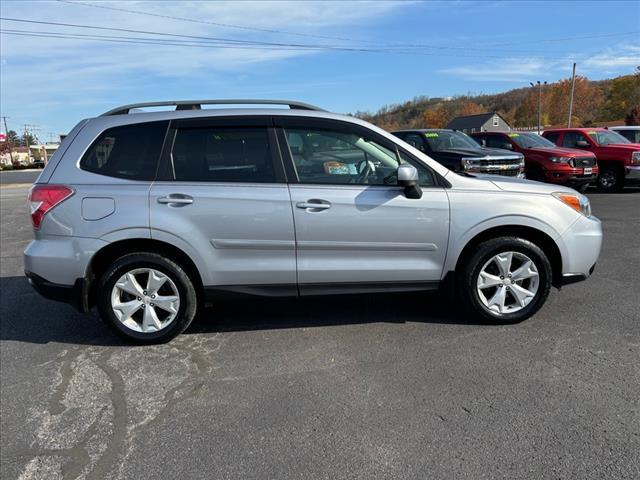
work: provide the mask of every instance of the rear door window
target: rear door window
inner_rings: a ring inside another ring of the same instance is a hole
[[[151,180],[155,178],[159,159],[168,124],[168,122],[164,121],[121,126],[112,128],[103,132],[84,155],[80,162],[80,169],[103,175],[134,180]]]
[[[207,127],[205,128],[185,128],[177,130],[172,150],[174,178],[178,181],[219,182],[250,182],[263,183],[276,181],[267,127],[253,127],[249,128],[237,127]]]

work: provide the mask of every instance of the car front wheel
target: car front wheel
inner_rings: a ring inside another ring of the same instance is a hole
[[[96,293],[98,310],[103,320],[119,335],[134,343],[143,344],[163,343],[172,339],[187,328],[196,314],[197,304],[196,292],[192,281],[187,273],[173,260],[154,253],[131,253],[121,257],[101,276]]]
[[[485,322],[502,324],[520,322],[534,315],[543,305],[549,293],[552,279],[552,273],[550,263],[544,252],[535,244],[525,239],[513,237],[504,237],[487,241],[479,245],[463,269],[460,285],[462,298],[468,308],[479,315]]]
[[[619,169],[608,167],[602,167],[598,176],[597,185],[599,190],[605,192],[617,192],[621,191],[624,185],[624,176],[621,170]]]

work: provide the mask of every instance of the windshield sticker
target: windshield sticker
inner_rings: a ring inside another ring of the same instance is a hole
[[[427,138],[436,138],[438,137],[438,133],[434,132],[428,132],[423,135]]]
[[[518,137],[521,136],[517,133],[511,133],[507,135],[512,138]]]
[[[328,161],[323,164],[325,173],[331,175],[350,175],[357,174],[357,170],[355,164],[350,164],[348,165],[340,162],[334,161]]]

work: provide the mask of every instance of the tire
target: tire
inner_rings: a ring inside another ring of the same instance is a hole
[[[589,186],[588,182],[584,184],[578,185],[574,189],[581,193],[585,193],[587,190]]]
[[[532,316],[542,307],[548,296],[552,281],[552,272],[550,263],[544,252],[532,242],[518,237],[501,237],[484,242],[475,248],[475,252],[463,266],[458,283],[461,300],[467,309],[477,314],[485,323],[498,324],[518,323]],[[501,261],[509,260],[508,252],[511,252],[511,258],[509,272],[518,274],[518,268],[530,259],[534,268],[530,270],[521,271],[520,276],[531,275],[527,278],[513,281],[512,277],[503,275],[504,279],[500,275],[501,271],[495,257],[500,256]],[[492,300],[500,299],[499,290],[504,291],[503,309],[500,305],[500,301],[492,305]],[[494,286],[486,286],[494,282],[501,282]],[[534,295],[525,295],[522,290],[527,291]],[[484,280],[479,280],[482,272]],[[533,276],[532,271],[536,273],[537,277]],[[481,288],[480,282],[486,285]],[[520,303],[517,296],[523,299]]]
[[[189,326],[196,314],[198,302],[193,281],[181,266],[173,260],[158,254],[139,252],[125,255],[117,259],[104,273],[99,280],[96,292],[97,307],[103,321],[118,335],[133,343],[140,344],[153,344],[167,342],[181,333]],[[129,275],[133,275],[135,281],[131,281]],[[154,272],[151,280],[149,272]],[[156,290],[156,285],[162,285]]]
[[[598,177],[597,182],[598,189],[603,192],[618,192],[622,190],[624,186],[624,176],[622,170],[613,166],[601,166]]]

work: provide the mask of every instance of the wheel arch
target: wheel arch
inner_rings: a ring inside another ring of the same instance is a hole
[[[478,233],[468,241],[462,249],[460,254],[456,262],[455,271],[458,272],[462,271],[462,266],[473,254],[477,246],[483,242],[494,238],[515,236],[530,241],[538,246],[547,256],[551,265],[552,271],[552,284],[556,287],[560,287],[562,280],[562,257],[560,249],[552,237],[543,231],[533,227],[521,225],[501,225],[486,229]]]
[[[204,298],[204,290],[202,277],[194,261],[187,253],[171,244],[158,240],[147,238],[133,238],[112,242],[98,250],[93,256],[87,267],[85,278],[88,283],[89,306],[95,305],[95,280],[99,278],[114,260],[128,253],[141,252],[157,253],[172,259],[178,263],[187,273],[193,281],[199,299]]]

